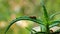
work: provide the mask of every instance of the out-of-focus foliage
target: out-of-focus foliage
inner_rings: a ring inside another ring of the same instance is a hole
[[[1,21],[6,21],[5,24],[8,25],[11,20],[15,19],[17,17],[23,16],[26,15],[26,16],[36,16],[36,17],[41,18],[42,17],[43,18],[43,15],[42,15],[43,13],[41,8],[40,0],[0,0],[0,23],[1,23]],[[56,12],[60,12],[60,0],[45,0],[45,4],[47,8],[47,10],[50,16],[52,14]],[[18,31],[18,34],[20,34],[20,32],[24,34],[23,32],[26,30],[21,28],[21,29],[17,28],[19,31]],[[4,28],[1,28],[1,25],[0,25],[0,33],[3,34],[4,30],[5,30]],[[9,34],[11,33],[14,34],[15,32],[14,32],[15,30],[13,31],[13,29],[10,29],[9,32],[7,34]],[[54,18],[55,20],[60,20],[60,18],[59,18],[60,16],[58,15],[58,16],[55,16],[55,18]],[[12,33],[11,31],[13,31]],[[28,32],[27,30],[26,32]],[[28,34],[28,33],[25,33]],[[12,30],[10,31],[10,30]],[[6,27],[6,26],[5,26]],[[15,28],[16,29],[16,28]],[[3,30],[4,29],[4,30]],[[17,31],[17,30],[16,30]]]
[[[9,5],[7,1],[8,0],[0,0],[0,21],[3,20],[8,20],[10,16]]]

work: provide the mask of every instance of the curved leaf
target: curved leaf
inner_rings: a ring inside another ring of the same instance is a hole
[[[56,13],[50,16],[50,20],[52,20],[54,17],[55,16],[59,14],[60,14],[60,12]]]
[[[16,19],[11,22],[11,23],[7,28],[5,32],[5,34],[6,34],[6,33],[13,24],[18,21],[23,20],[29,20],[35,22],[39,24],[40,24],[44,25],[42,24],[44,23],[40,22],[42,20],[34,19],[33,19],[27,16],[23,16],[23,17],[16,18]]]
[[[53,21],[51,25],[49,26],[50,28],[55,26],[59,24],[60,24],[60,21]]]

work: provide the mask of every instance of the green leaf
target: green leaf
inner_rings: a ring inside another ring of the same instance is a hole
[[[41,32],[45,32],[46,31],[46,27],[45,26],[40,24]]]
[[[41,4],[43,8],[44,12],[44,16],[46,21],[48,21],[49,18],[48,15],[46,8],[44,4],[44,0],[41,0]]]
[[[50,28],[55,26],[59,24],[60,24],[60,21],[54,21],[50,23],[53,23],[49,26]]]
[[[59,14],[60,14],[60,12],[53,14],[50,16],[50,20],[52,20],[54,17],[55,16]]]
[[[44,16],[46,23],[46,34],[47,34],[51,33],[49,31],[49,18],[46,8],[44,4],[44,0],[41,0],[41,4],[43,8],[44,12]]]
[[[23,20],[29,20],[39,24],[43,24],[42,22],[40,23],[40,20],[35,19],[31,19],[31,18],[27,16],[23,16],[23,17],[16,18],[16,19],[11,22],[11,23],[7,28],[5,32],[5,34],[6,34],[6,33],[13,24],[18,21]]]
[[[42,5],[43,7],[45,18],[49,18],[48,17],[47,11],[44,5]]]

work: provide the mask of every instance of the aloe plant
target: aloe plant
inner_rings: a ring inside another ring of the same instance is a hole
[[[43,12],[45,13],[43,15],[44,15],[44,20],[43,19],[38,19],[34,17],[24,16],[15,19],[16,19],[12,20],[11,24],[7,28],[5,32],[5,34],[6,34],[7,31],[9,30],[10,27],[16,22],[21,20],[29,20],[34,22],[40,24],[41,30],[40,32],[37,32],[35,30],[32,29],[30,30],[30,29],[26,28],[28,30],[31,31],[31,34],[34,34],[32,33],[33,30],[35,32],[35,34],[40,34],[41,32],[42,34],[54,34],[54,33],[57,33],[60,32],[60,31],[57,31],[52,33],[50,32],[50,28],[51,28],[59,24],[60,24],[60,21],[54,21],[52,19],[55,15],[58,15],[59,13],[56,13],[50,16],[48,15],[46,8],[43,2],[41,2],[42,7],[44,11]],[[46,30],[45,30],[45,32],[42,31],[43,26],[45,27]],[[44,25],[42,26],[42,25]]]

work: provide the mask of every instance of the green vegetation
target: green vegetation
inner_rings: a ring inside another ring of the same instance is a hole
[[[49,34],[57,33],[57,31],[55,32],[50,33],[52,32],[50,32],[50,28],[51,28],[59,24],[60,24],[60,20],[55,20],[54,22],[53,18],[54,16],[59,14],[60,13],[56,13],[50,16],[49,16],[46,8],[44,4],[43,0],[41,0],[41,5],[44,11],[43,10],[44,14],[43,12],[44,18],[42,19],[38,19],[30,18],[29,16],[25,16],[14,19],[8,27],[5,32],[5,34],[6,34],[10,27],[16,22],[22,20],[29,20],[39,24],[41,27],[42,30],[44,26],[46,28],[44,30],[46,31],[43,31],[37,32],[34,30],[32,30],[36,32],[35,34],[41,34],[39,33],[45,34]],[[25,28],[30,31],[33,29]],[[60,32],[59,30],[58,32]],[[42,27],[42,25],[43,25],[43,26]]]

